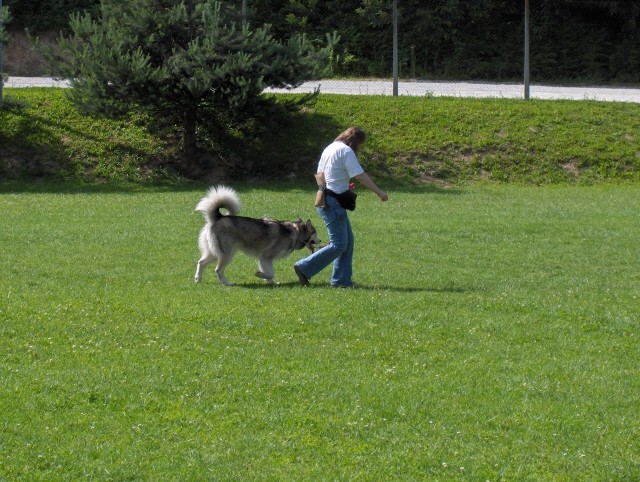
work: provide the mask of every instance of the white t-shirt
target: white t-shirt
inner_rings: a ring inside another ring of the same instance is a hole
[[[318,166],[318,172],[324,172],[327,188],[339,194],[347,191],[350,179],[364,172],[364,170],[359,163],[355,153],[349,146],[340,141],[335,141],[326,147],[321,156]]]

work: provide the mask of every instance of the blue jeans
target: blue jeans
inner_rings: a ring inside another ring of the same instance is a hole
[[[329,234],[329,244],[296,263],[298,267],[307,278],[311,278],[333,262],[333,270],[330,282],[332,286],[345,287],[352,286],[352,266],[354,247],[354,238],[347,212],[333,196],[326,196],[325,203],[326,208],[316,208],[319,214],[325,223]]]

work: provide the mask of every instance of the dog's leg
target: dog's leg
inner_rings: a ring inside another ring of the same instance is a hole
[[[256,276],[266,281],[271,284],[278,284],[272,279],[274,278],[273,259],[271,258],[259,258],[258,263],[259,271],[255,272]]]
[[[219,258],[218,257],[218,262],[215,270],[218,278],[221,283],[226,286],[233,286],[233,283],[227,280],[224,275],[224,271],[226,267],[231,261],[233,257],[233,254],[221,254]]]
[[[203,254],[199,261],[198,260],[195,276],[195,282],[199,284],[202,280],[203,271],[205,267],[216,259],[211,253]]]

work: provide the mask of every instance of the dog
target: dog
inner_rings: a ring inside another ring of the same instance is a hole
[[[201,283],[204,268],[217,259],[215,271],[219,281],[224,285],[230,286],[234,285],[226,278],[224,272],[238,249],[251,256],[258,258],[258,270],[255,275],[271,284],[277,284],[274,280],[273,260],[288,256],[295,250],[307,248],[313,253],[315,245],[321,242],[310,220],[303,222],[301,218],[293,222],[237,216],[240,211],[240,201],[235,190],[226,186],[217,186],[211,188],[196,206],[195,211],[202,213],[206,222],[199,235],[198,242],[202,257],[198,261],[195,276],[196,283]],[[224,215],[219,211],[226,208],[228,214]]]

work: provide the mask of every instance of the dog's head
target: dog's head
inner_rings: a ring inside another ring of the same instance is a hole
[[[302,219],[298,219],[294,224],[295,224],[297,228],[299,245],[299,249],[306,247],[313,253],[315,249],[315,245],[321,243],[321,239],[317,235],[316,228],[312,225],[311,220],[307,220],[305,223]]]

